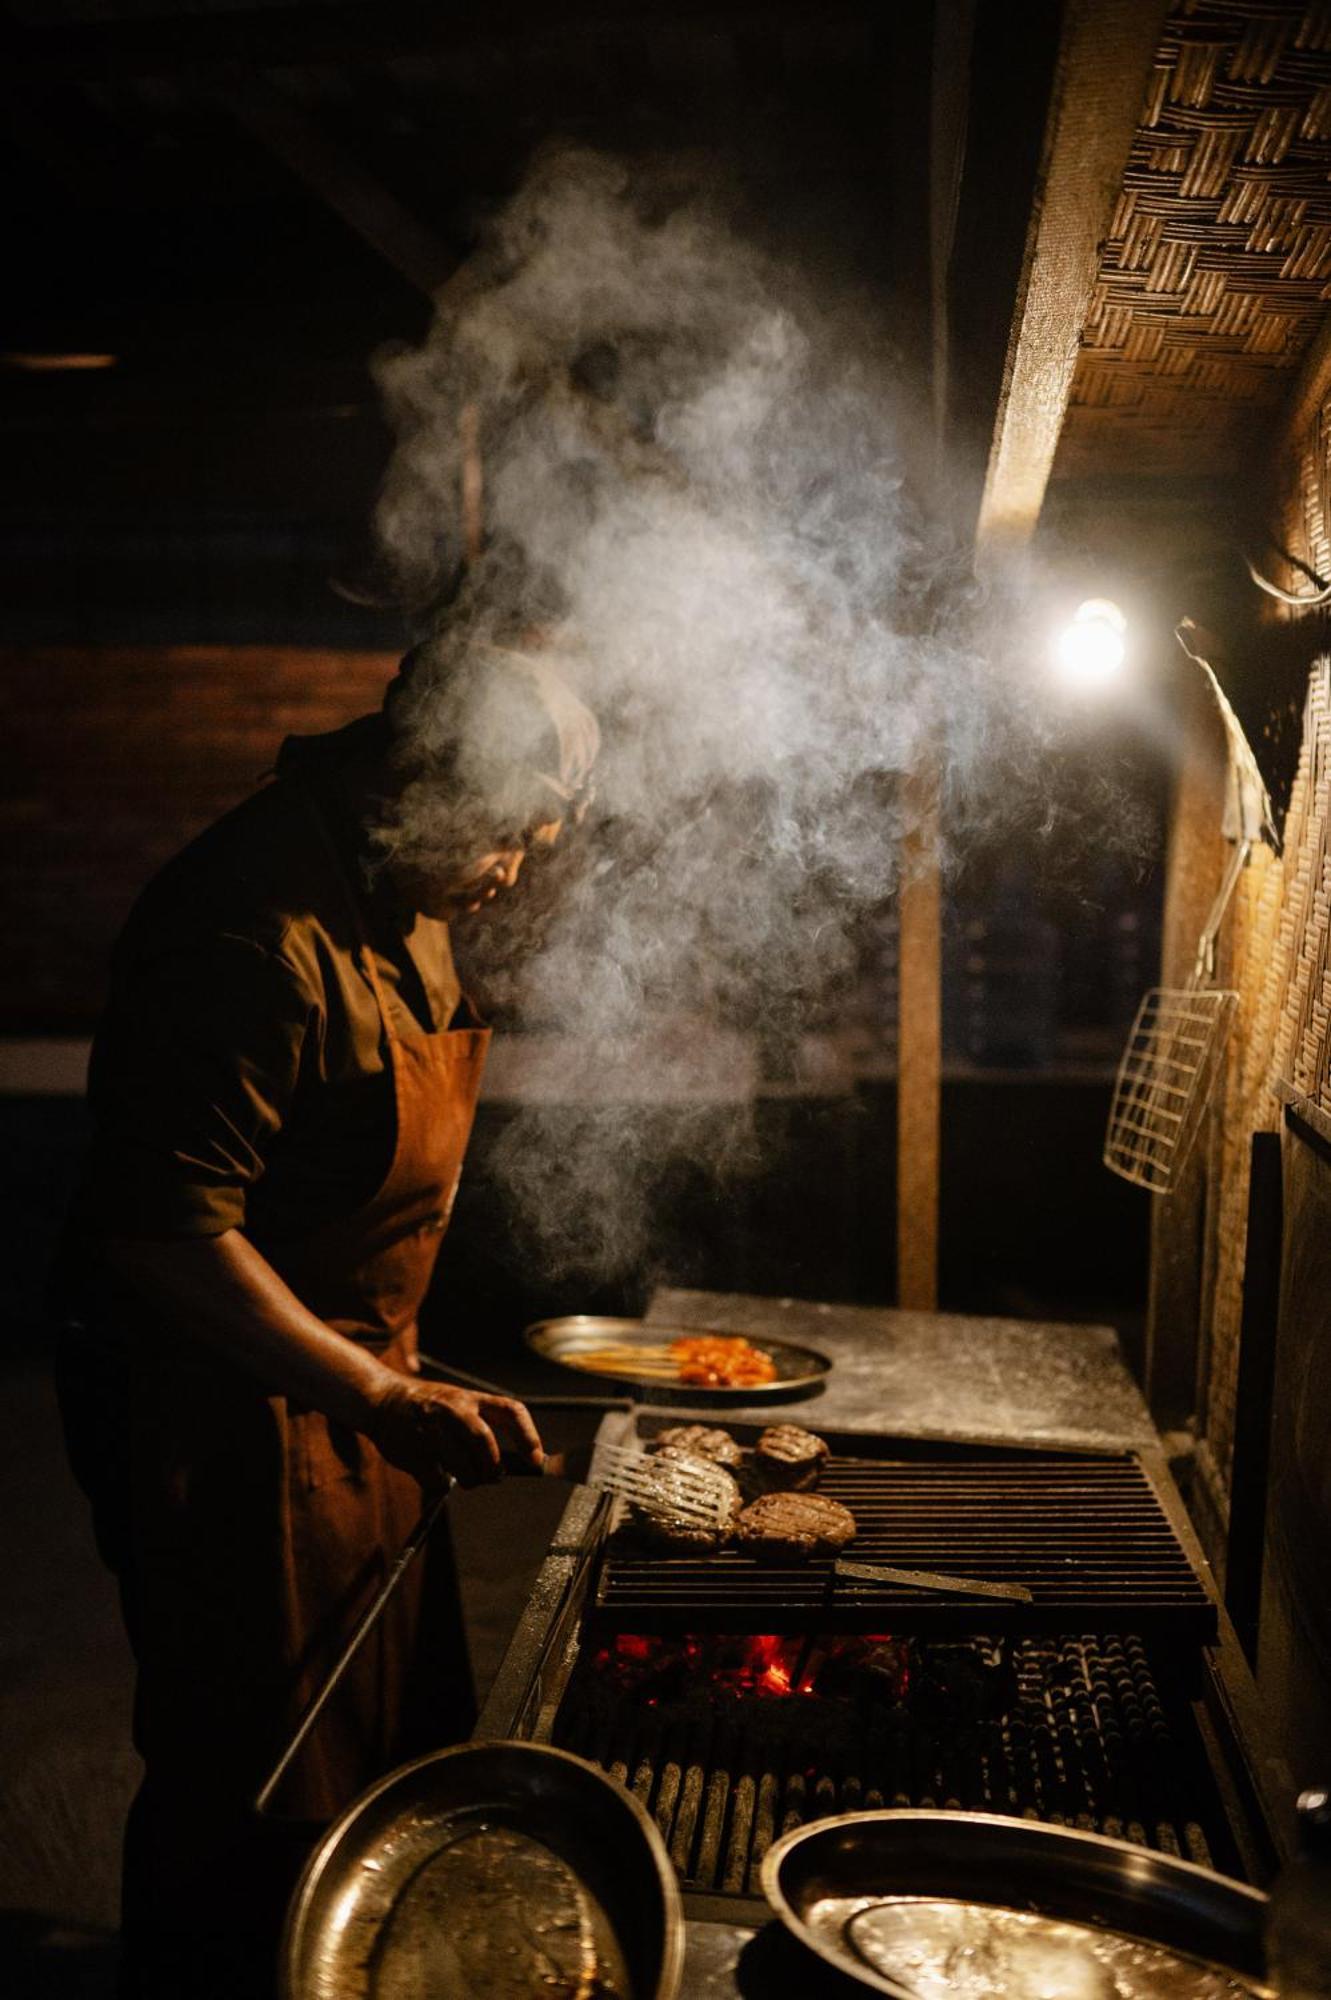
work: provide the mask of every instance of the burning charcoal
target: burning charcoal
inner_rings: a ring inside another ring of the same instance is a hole
[[[936,1727],[950,1731],[974,1725],[1006,1706],[1010,1690],[1001,1652],[969,1640],[961,1643],[933,1642],[918,1649],[917,1707]]]
[[[783,1835],[804,1823],[808,1815],[808,1791],[805,1773],[800,1769],[793,1769],[788,1775],[784,1791],[781,1830]]]
[[[709,1779],[703,1810],[695,1877],[700,1888],[715,1887],[719,1867],[722,1837],[731,1787],[731,1762],[733,1747],[730,1730],[727,1726],[718,1736],[717,1758]]]
[[[782,1424],[764,1430],[755,1446],[748,1470],[754,1492],[809,1491],[817,1485],[830,1450],[823,1439],[794,1425]]]
[[[713,1737],[712,1717],[695,1709],[689,1732],[676,1812],[669,1843],[670,1859],[682,1878],[688,1874],[703,1796]],[[718,1747],[718,1756],[725,1756],[722,1742]]]
[[[609,1743],[609,1759],[605,1766],[608,1775],[616,1782],[628,1787],[635,1733],[635,1717],[622,1709]]]
[[[906,1642],[895,1640],[849,1640],[825,1653],[821,1660],[811,1657],[810,1672],[814,1688],[819,1695],[831,1698],[843,1696],[872,1703],[896,1701],[904,1689],[908,1675],[908,1651]]]
[[[986,1729],[985,1762],[985,1810],[1011,1815],[1016,1809],[1018,1801],[1008,1754],[1003,1724],[1000,1719],[990,1719]]]
[[[754,1828],[750,1851],[750,1866],[748,1893],[755,1896],[761,1893],[761,1864],[776,1835],[776,1818],[781,1788],[779,1776],[772,1770],[765,1770],[760,1774],[755,1809]]]
[[[662,1431],[649,1447],[653,1451],[681,1451],[688,1455],[707,1459],[731,1470],[739,1469],[744,1457],[743,1447],[725,1430],[694,1424],[669,1427]]]
[[[686,1742],[684,1726],[675,1718],[667,1727],[663,1744],[660,1778],[652,1814],[663,1837],[668,1843],[672,1829],[682,1781],[683,1769],[682,1759]]]
[[[909,1807],[914,1802],[910,1775],[912,1730],[909,1712],[904,1703],[899,1702],[888,1717],[888,1736],[887,1787],[892,1807]]]
[[[633,1794],[644,1807],[648,1805],[655,1776],[660,1748],[660,1719],[656,1709],[648,1710],[639,1746],[630,1788]]]
[[[914,1718],[910,1744],[911,1755],[912,1785],[916,1803],[923,1809],[937,1809],[940,1804],[940,1794],[938,1746],[935,1737],[919,1718]]]
[[[721,1887],[724,1894],[743,1894],[748,1879],[751,1844],[754,1825],[759,1777],[757,1748],[750,1735],[745,1742],[742,1764],[734,1787]]]

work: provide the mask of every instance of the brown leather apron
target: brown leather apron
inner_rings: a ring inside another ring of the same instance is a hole
[[[239,1897],[245,1869],[229,1863],[248,1804],[421,1510],[421,1489],[363,1438],[277,1395],[179,1333],[156,1329],[134,1342],[134,1554],[121,1580],[139,1667],[134,1735],[148,1768],[126,1864],[158,1906],[175,1893],[174,1925],[191,1928],[190,1905],[227,1890],[204,1869],[212,1826],[231,1842],[219,1866]],[[451,1212],[473,1119],[490,1031],[474,1024],[426,1033],[387,987],[362,929],[359,961],[379,1007],[396,1115],[395,1149],[384,1182],[363,1209],[294,1241],[259,1246],[303,1302],[334,1328],[369,1345],[389,1366],[410,1370],[416,1350],[416,1320]],[[337,1691],[274,1803],[275,1815],[304,1823],[326,1820],[415,1744],[403,1735],[422,1610],[422,1574],[411,1574]],[[435,1743],[449,1741],[470,1727],[471,1692],[451,1548],[438,1530],[430,1555],[431,1635],[420,1683],[432,1682]]]

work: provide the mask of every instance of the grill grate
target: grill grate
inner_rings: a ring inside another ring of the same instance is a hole
[[[1139,1460],[1133,1454],[1010,1459],[979,1452],[934,1459],[828,1459],[818,1490],[852,1509],[859,1532],[848,1554],[856,1561],[989,1582],[1026,1585],[1032,1602],[986,1602],[985,1622],[1003,1629],[1133,1631],[1212,1639],[1217,1629],[1214,1602],[1178,1539]],[[977,1614],[975,1597],[838,1575],[830,1562],[791,1566],[765,1564],[732,1548],[707,1557],[666,1557],[643,1550],[625,1527],[607,1545],[590,1620],[593,1630],[777,1632],[806,1629],[814,1616],[845,1631],[878,1631],[907,1613],[911,1631],[973,1631]]]
[[[758,1894],[760,1861],[774,1840],[801,1823],[841,1812],[892,1807],[1000,1812],[1109,1834],[1208,1866],[1230,1865],[1207,1787],[1180,1747],[1188,1732],[1175,1727],[1139,1634],[950,1640],[833,1638],[805,1643],[717,1637],[671,1641],[626,1635],[582,1656],[558,1714],[554,1740],[596,1763],[633,1792],[654,1817],[685,1887],[725,1895]],[[737,1682],[733,1664],[749,1649],[749,1678]]]

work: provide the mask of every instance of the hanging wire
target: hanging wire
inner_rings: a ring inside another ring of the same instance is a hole
[[[1271,539],[1270,545],[1289,566],[1297,570],[1310,580],[1316,588],[1313,595],[1293,593],[1285,590],[1262,575],[1245,552],[1243,559],[1254,584],[1276,600],[1294,608],[1314,608],[1331,601],[1331,585],[1305,562]]]

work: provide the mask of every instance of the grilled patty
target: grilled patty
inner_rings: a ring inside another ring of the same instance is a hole
[[[829,1448],[824,1440],[811,1432],[790,1424],[781,1424],[763,1431],[753,1452],[750,1472],[754,1488],[760,1492],[791,1491],[809,1491],[817,1485]]]
[[[816,1556],[835,1555],[854,1539],[857,1525],[850,1510],[825,1496],[803,1492],[782,1492],[763,1495],[742,1510],[735,1527],[735,1539],[741,1550],[767,1562],[796,1562]]]
[[[672,1426],[661,1432],[651,1447],[652,1451],[679,1450],[693,1456],[706,1458],[728,1469],[738,1468],[743,1458],[743,1449],[727,1431],[696,1424]]]

